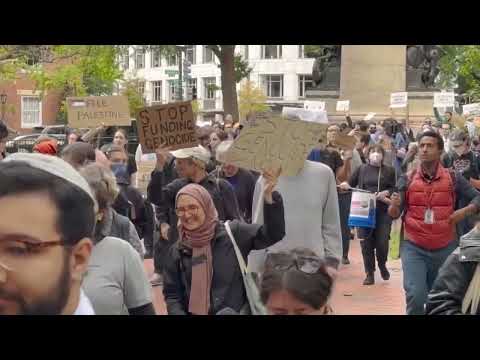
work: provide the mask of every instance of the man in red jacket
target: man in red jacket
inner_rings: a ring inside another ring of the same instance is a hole
[[[404,279],[404,289],[406,294],[407,314],[412,315],[425,313],[425,303],[439,269],[445,260],[458,245],[458,238],[455,225],[469,215],[476,213],[480,210],[480,193],[460,174],[444,168],[440,163],[440,159],[444,146],[443,139],[436,132],[428,131],[422,134],[419,139],[419,154],[420,166],[403,176],[399,178],[397,186],[399,193],[394,193],[391,198],[392,202],[388,210],[391,217],[396,219],[403,215],[404,240],[401,245],[401,255]],[[457,205],[460,198],[468,205],[464,208],[458,209]]]

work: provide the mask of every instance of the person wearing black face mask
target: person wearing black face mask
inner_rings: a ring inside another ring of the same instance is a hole
[[[140,191],[130,184],[130,175],[128,169],[128,158],[126,153],[121,146],[112,145],[107,151],[106,155],[111,164],[110,167],[115,176],[117,185],[119,189],[119,193],[112,206],[115,211],[120,214],[129,218],[134,225],[141,240],[144,236],[147,219],[145,205],[145,201]]]
[[[375,281],[374,275],[375,271],[375,254],[381,275],[383,280],[389,280],[390,275],[386,265],[388,255],[390,234],[392,219],[388,214],[389,196],[393,193],[396,181],[394,168],[383,163],[385,154],[385,151],[382,146],[377,144],[369,147],[367,153],[367,164],[364,164],[353,173],[348,183],[346,182],[340,184],[340,188],[347,190],[353,188],[357,188],[371,192],[376,194],[376,225],[374,229],[358,228],[358,236],[361,240],[362,253],[366,275],[363,285],[373,285]]]

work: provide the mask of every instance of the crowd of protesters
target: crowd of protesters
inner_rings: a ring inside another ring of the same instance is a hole
[[[107,130],[104,125],[83,133],[72,129],[67,136],[68,144],[61,149],[56,139],[46,136],[38,138],[31,153],[6,154],[5,142],[9,132],[3,123],[0,128],[0,314],[155,315],[151,286],[162,286],[168,315],[274,314],[279,315],[336,314],[330,300],[338,271],[349,264],[350,241],[360,240],[365,272],[364,286],[375,286],[377,267],[384,282],[389,280],[388,258],[392,221],[401,219],[401,256],[407,314],[448,314],[477,313],[480,294],[480,223],[477,214],[480,210],[480,141],[471,117],[462,126],[454,125],[452,112],[441,116],[435,108],[436,122],[427,118],[418,131],[414,131],[406,120],[389,118],[379,121],[353,120],[347,113],[344,123],[328,125],[327,142],[314,147],[298,176],[282,176],[282,168],[266,168],[260,173],[231,164],[226,155],[243,129],[228,114],[223,123],[196,129],[199,146],[175,150],[161,146],[154,153],[155,166],[145,195],[136,188],[137,166],[134,155],[128,152],[128,133],[123,129],[108,129],[113,141],[102,144],[102,136]],[[354,192],[374,194],[374,226],[352,226],[350,219]],[[353,148],[342,148],[336,141],[343,136],[354,137],[356,143]],[[149,280],[142,262],[153,257],[154,273]]]

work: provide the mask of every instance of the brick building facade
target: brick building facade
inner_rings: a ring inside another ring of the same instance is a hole
[[[26,134],[31,133],[33,128],[39,126],[43,127],[56,124],[57,115],[61,105],[62,97],[58,91],[45,91],[42,96],[39,91],[35,91],[35,83],[24,74],[19,73],[16,80],[12,81],[5,81],[0,83],[0,93],[7,95],[5,117],[4,121],[10,128],[16,131],[20,134]]]

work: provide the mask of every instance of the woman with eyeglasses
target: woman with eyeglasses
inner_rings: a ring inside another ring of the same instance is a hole
[[[163,292],[169,315],[213,315],[223,313],[227,310],[237,314],[249,314],[249,305],[241,272],[232,242],[227,233],[224,223],[219,221],[217,212],[211,196],[206,189],[197,184],[189,184],[179,191],[176,198],[176,211],[179,221],[178,225],[179,241],[170,247],[163,274],[164,284]],[[282,199],[279,193],[273,191],[276,184],[279,173],[265,171],[266,187],[264,198],[265,225],[249,224],[235,220],[228,224],[245,261],[252,250],[264,249],[283,239],[285,232],[284,212]]]
[[[334,282],[332,275],[328,272],[325,262],[312,251],[307,249],[294,249],[290,251],[267,254],[264,271],[262,275],[260,292],[262,301],[271,315],[328,315],[333,313],[332,309],[329,304],[329,300]]]

